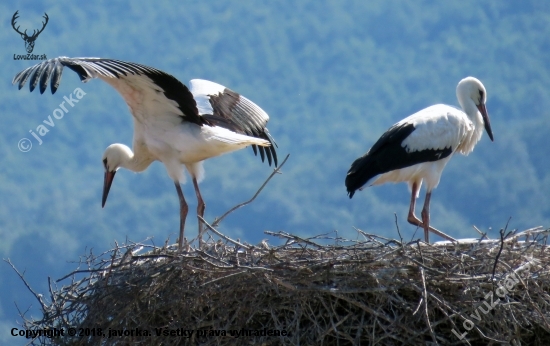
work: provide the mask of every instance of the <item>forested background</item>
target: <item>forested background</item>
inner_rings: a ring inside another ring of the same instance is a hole
[[[21,29],[40,28],[44,11],[50,22],[35,42],[34,55],[115,58],[153,66],[172,74],[186,84],[192,78],[210,79],[237,91],[259,104],[270,116],[269,129],[279,145],[279,156],[291,155],[281,175],[276,176],[253,204],[237,211],[224,221],[219,230],[254,245],[266,237],[264,230],[291,232],[303,236],[337,231],[339,235],[357,239],[355,228],[396,238],[395,212],[404,238],[412,239],[416,228],[406,223],[409,193],[405,184],[369,188],[348,200],[343,178],[353,160],[364,153],[391,124],[420,109],[439,102],[458,106],[454,90],[459,80],[470,75],[481,79],[488,92],[487,106],[496,138],[493,144],[486,134],[469,157],[457,156],[450,161],[432,198],[432,225],[455,237],[476,237],[473,225],[495,237],[510,217],[509,229],[550,225],[550,153],[547,139],[550,134],[550,72],[548,58],[550,43],[550,3],[541,1],[305,1],[163,1],[121,2],[18,1],[1,3],[0,58],[0,258],[10,258],[37,291],[47,295],[47,276],[57,279],[76,267],[75,260],[86,251],[102,252],[127,239],[141,241],[149,237],[160,246],[168,236],[175,242],[179,219],[177,194],[161,163],[155,163],[142,175],[119,170],[105,209],[101,208],[103,169],[100,156],[111,142],[132,143],[133,124],[126,105],[115,91],[98,79],[83,85],[72,71],[65,69],[59,92],[41,94],[10,85],[14,74],[38,61],[14,60],[14,54],[25,54],[23,39],[11,27],[12,14],[19,9]],[[207,204],[206,219],[211,221],[234,205],[251,197],[272,170],[248,149],[205,162],[206,178],[200,186]],[[34,299],[8,265],[0,263],[0,344],[21,342],[8,334],[18,321],[16,306],[39,317]],[[43,138],[42,146],[30,135],[77,86],[87,93]],[[17,149],[19,139],[29,137],[34,147],[26,154]],[[191,183],[183,186],[192,211],[197,206]],[[187,235],[196,235],[196,219],[189,213]]]

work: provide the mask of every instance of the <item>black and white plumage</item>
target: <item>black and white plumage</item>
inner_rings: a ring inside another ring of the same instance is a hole
[[[486,107],[486,91],[482,83],[477,78],[467,77],[459,82],[456,92],[462,111],[454,107],[440,104],[426,108],[402,120],[391,127],[379,139],[367,153],[353,162],[346,176],[345,184],[350,198],[352,198],[356,190],[361,190],[367,186],[379,185],[388,182],[408,182],[412,192],[408,220],[412,224],[424,228],[426,241],[429,241],[429,230],[449,240],[456,240],[429,225],[429,205],[432,191],[439,183],[443,169],[455,152],[467,155],[472,151],[482,135],[484,127],[492,142],[493,135]],[[426,197],[420,220],[415,216],[415,203],[423,180],[426,182]]]
[[[198,79],[191,80],[189,89],[173,76],[157,69],[139,64],[110,59],[94,58],[74,58],[61,57],[45,61],[18,73],[12,81],[21,89],[29,79],[31,93],[38,85],[41,94],[46,90],[49,79],[52,93],[56,92],[60,82],[63,68],[67,67],[77,73],[83,83],[97,77],[106,82],[119,92],[128,105],[134,121],[133,151],[124,144],[112,144],[105,151],[103,158],[105,173],[102,206],[104,206],[116,171],[121,167],[137,172],[143,171],[155,160],[161,161],[165,166],[176,187],[180,201],[180,230],[179,245],[182,249],[185,220],[188,210],[180,184],[185,182],[182,165],[184,165],[192,178],[198,202],[197,215],[203,216],[205,207],[198,185],[204,175],[203,160],[252,145],[255,153],[259,152],[263,162],[266,156],[268,163],[277,166],[277,158],[274,141],[266,127],[269,117],[262,109],[251,101],[235,92],[216,83]]]

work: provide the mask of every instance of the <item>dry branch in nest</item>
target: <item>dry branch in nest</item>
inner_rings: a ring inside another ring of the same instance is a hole
[[[43,309],[43,318],[39,320],[24,319],[24,327],[33,330],[48,328],[81,329],[87,336],[54,338],[36,337],[36,344],[167,345],[429,345],[485,344],[550,345],[549,257],[546,242],[548,231],[539,227],[520,232],[501,233],[501,240],[465,240],[458,244],[444,242],[431,245],[418,241],[407,243],[358,231],[361,241],[344,239],[334,233],[305,238],[283,232],[266,232],[281,245],[271,246],[265,241],[255,245],[231,240],[206,223],[209,237],[200,249],[189,248],[179,255],[174,246],[157,247],[146,242],[124,244],[100,255],[88,254],[81,259],[82,268],[61,279],[62,287],[51,287],[48,301],[35,293]],[[92,328],[100,328],[105,337],[92,336]],[[174,336],[156,336],[171,332]],[[114,333],[124,335],[107,338]]]

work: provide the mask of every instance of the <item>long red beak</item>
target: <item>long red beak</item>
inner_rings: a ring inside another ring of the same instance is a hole
[[[108,171],[106,171],[104,177],[104,183],[102,201],[102,208],[103,208],[106,202],[110,189],[112,183],[114,179],[116,172],[117,171],[112,172]]]
[[[487,110],[485,104],[481,103],[481,104],[477,106],[477,107],[481,114],[484,122],[484,126],[492,142],[493,141],[494,141],[493,135]]]

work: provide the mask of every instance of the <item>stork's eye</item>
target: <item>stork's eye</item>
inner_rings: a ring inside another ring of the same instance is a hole
[[[480,103],[483,103],[484,97],[484,92],[481,90],[479,90],[480,99],[479,100]]]
[[[103,159],[103,162],[105,170],[108,170],[107,159],[105,159],[107,158]]]

